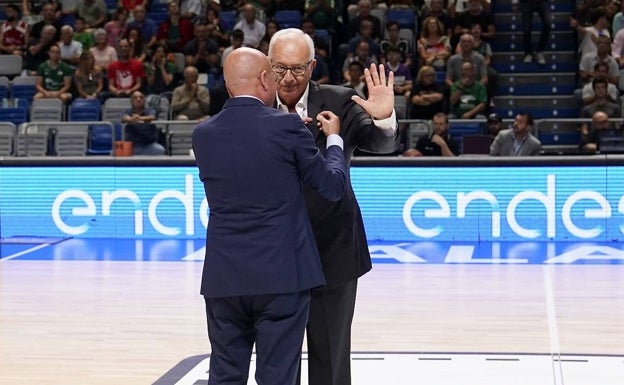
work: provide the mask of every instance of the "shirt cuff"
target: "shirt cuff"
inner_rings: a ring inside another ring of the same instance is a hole
[[[394,109],[393,110],[391,116],[387,118],[379,120],[373,119],[373,123],[383,132],[385,136],[389,137],[393,137],[395,135],[397,128],[397,124],[396,113]]]
[[[333,145],[339,146],[342,150],[343,148],[343,139],[337,134],[331,134],[327,137],[326,148],[328,148]]]

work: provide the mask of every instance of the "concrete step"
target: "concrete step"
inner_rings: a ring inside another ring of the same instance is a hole
[[[521,30],[514,32],[497,32],[494,41],[490,42],[493,52],[516,51],[523,52],[523,39]],[[578,48],[578,44],[576,34],[572,31],[556,31],[551,32],[547,46],[546,51],[569,51],[576,52]],[[532,34],[532,39],[533,47],[537,47],[539,40],[540,32],[535,30]]]
[[[554,2],[554,1],[550,3],[550,12],[569,12],[571,13],[574,9],[575,5],[575,1],[560,1]],[[512,13],[513,9],[512,4],[510,0],[499,0],[493,3],[492,13],[495,15],[502,13]]]
[[[504,28],[510,25],[516,25],[515,30],[522,30],[522,17],[520,13],[498,13],[494,15],[496,28],[498,32],[499,27]],[[572,29],[569,25],[570,12],[550,12],[550,22],[558,24],[564,23],[566,27],[565,29]],[[532,20],[534,24],[541,25],[541,21],[538,15],[534,12]],[[536,30],[540,30],[539,28]]]
[[[578,63],[575,61],[561,62],[552,60],[552,57],[548,57],[548,51],[545,55],[546,61],[546,65],[541,65],[535,62],[528,63],[523,63],[522,61],[511,63],[503,63],[493,62],[492,66],[499,74],[506,73],[547,73],[568,72],[572,72],[578,69]]]
[[[497,95],[506,95],[510,96],[514,95],[519,96],[533,96],[537,95],[542,96],[550,95],[557,96],[555,95],[565,96],[572,95],[577,86],[573,84],[558,85],[554,84],[548,84],[538,85],[531,84],[527,85],[519,85],[497,86]]]
[[[505,74],[505,76],[500,76],[498,82],[499,86],[518,86],[523,85],[528,86],[533,85],[537,86],[542,85],[566,85],[571,84],[576,85],[576,77],[575,72],[556,72],[552,73],[543,74],[529,73],[523,73]]]
[[[532,96],[499,96],[495,97],[495,101],[497,108],[548,108],[552,109],[561,108],[577,108],[577,102],[572,95],[546,96],[530,95]]]
[[[492,62],[499,64],[510,64],[517,63],[515,64],[523,63],[524,57],[524,53],[515,51],[506,51],[504,52],[493,52]],[[576,54],[571,51],[547,51],[544,55],[547,62],[556,63],[561,63],[563,64],[572,62],[576,62]]]
[[[577,103],[573,96],[554,95],[550,96],[528,96],[515,95],[511,96],[497,96],[493,98],[496,106],[495,110],[504,118],[512,117],[521,111],[529,111],[536,119],[547,118],[577,118],[579,114]]]

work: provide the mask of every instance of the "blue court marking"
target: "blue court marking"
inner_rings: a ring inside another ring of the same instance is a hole
[[[585,243],[569,242],[447,242],[370,242],[369,247],[374,264],[512,264],[516,265],[529,264],[624,264],[624,244],[616,242],[606,243],[589,242]],[[0,244],[0,261],[9,259],[28,260],[61,260],[142,261],[176,261],[199,262],[203,261],[204,239],[87,239],[73,238],[54,244]]]

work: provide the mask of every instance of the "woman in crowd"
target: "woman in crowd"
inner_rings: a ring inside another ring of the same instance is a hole
[[[447,104],[445,94],[445,85],[436,82],[436,73],[433,67],[425,65],[419,71],[410,93],[410,100],[412,105],[410,118],[428,120],[432,119],[435,114],[441,112],[446,112]]]
[[[90,48],[89,52],[91,52],[93,56],[95,61],[95,65],[99,67],[104,71],[108,70],[109,65],[113,62],[118,60],[117,53],[114,47],[108,44],[107,34],[104,29],[97,29],[94,33],[94,38],[95,46]]]
[[[221,27],[219,13],[215,8],[208,7],[206,11],[205,18],[203,21],[207,26],[209,37],[216,41],[219,46],[220,47],[224,48],[230,45],[230,38],[228,33]]]
[[[102,70],[95,64],[95,60],[93,54],[89,51],[85,51],[80,56],[77,69],[74,74],[74,82],[76,93],[78,98],[92,99],[96,99],[103,89],[104,77]]]
[[[141,38],[141,33],[139,29],[135,27],[127,28],[124,38],[126,38],[130,44],[130,57],[138,60],[142,62],[146,62],[147,56],[147,50],[145,47]]]
[[[148,91],[149,94],[160,94],[173,91],[173,85],[174,75],[176,71],[176,65],[168,60],[168,48],[163,44],[157,44],[155,47],[151,62],[145,65],[147,79]]]
[[[450,42],[448,37],[445,32],[443,25],[437,17],[431,16],[424,20],[421,32],[421,36],[418,40],[417,47],[421,63],[421,65],[433,66],[437,70],[442,71],[446,71],[446,62],[450,55]]]
[[[112,20],[105,24],[104,28],[107,33],[108,39],[108,44],[111,46],[115,46],[120,38],[124,35],[129,14],[127,9],[123,7],[119,7],[115,12]]]

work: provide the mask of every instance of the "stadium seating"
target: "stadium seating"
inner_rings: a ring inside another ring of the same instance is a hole
[[[222,29],[226,32],[230,32],[234,29],[233,28],[237,21],[237,18],[236,11],[223,11],[219,14],[220,20],[220,25]]]
[[[34,99],[31,106],[30,115],[30,121],[60,121],[64,120],[64,109],[65,107],[62,101],[59,99],[45,98],[47,99]]]
[[[35,85],[37,76],[17,76],[12,80],[11,93],[11,97],[15,99],[22,99],[27,101],[30,106],[33,100],[36,93],[36,89]]]
[[[402,95],[395,95],[394,98],[394,106],[397,117],[397,119],[407,119],[408,115],[408,110],[407,99]]]
[[[16,106],[6,107],[4,106],[0,107],[0,122],[10,122],[18,126],[23,123],[28,121],[28,107],[23,105],[14,105]]]
[[[386,13],[386,21],[395,21],[399,23],[400,28],[404,28],[413,30],[418,32],[416,15],[414,11],[410,9],[389,9]]]
[[[0,56],[0,75],[8,76],[12,77],[13,76],[17,76],[21,74],[23,67],[23,60],[21,56],[4,54]]]
[[[170,155],[189,155],[189,152],[192,148],[192,134],[194,129],[198,122],[196,121],[175,121],[167,124],[167,130],[166,134],[167,138],[167,143]]]
[[[89,99],[80,98],[73,100],[68,110],[68,121],[96,121],[100,120],[101,110],[101,103],[96,99]]]
[[[279,25],[281,29],[290,28],[300,28],[302,20],[302,16],[299,10],[277,10],[274,15],[273,18]]]
[[[85,156],[87,153],[87,144],[89,133],[89,127],[86,125],[62,125],[56,128],[54,135],[54,153],[58,156]]]
[[[49,127],[46,125],[34,124],[30,124],[22,124],[18,127],[18,131],[16,143],[16,156],[45,156],[48,151]]]
[[[14,144],[15,138],[17,131],[16,127],[13,123],[5,122],[0,122],[0,156],[5,157],[14,155]]]
[[[106,121],[117,122],[121,122],[121,118],[124,112],[131,107],[131,103],[130,98],[110,98],[105,101],[104,106],[102,112],[102,120]]]
[[[115,136],[115,126],[107,122],[100,124],[89,124],[88,134],[87,149],[86,151],[87,155],[112,155],[114,147]]]
[[[0,101],[8,98],[9,96],[10,85],[10,81],[7,76],[0,76]]]

